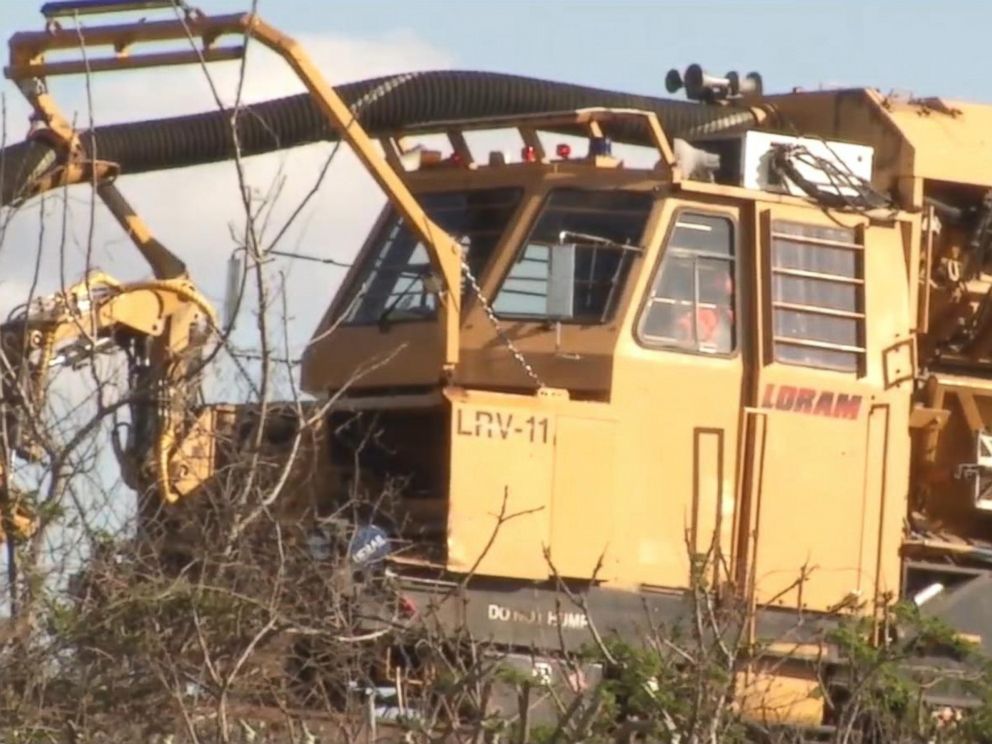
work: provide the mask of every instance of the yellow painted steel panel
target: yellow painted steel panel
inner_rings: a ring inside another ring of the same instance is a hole
[[[518,578],[542,579],[550,574],[543,550],[550,544],[550,516],[556,420],[552,406],[536,397],[465,393],[451,396],[451,459],[448,546],[448,567],[455,572]]]
[[[807,609],[824,610],[844,602],[849,596],[861,597],[865,584],[864,534],[866,530],[865,488],[867,405],[855,386],[828,379],[819,383],[824,389],[794,385],[797,379],[809,384],[812,376],[808,371],[799,375],[783,365],[775,365],[763,374],[762,404],[769,404],[764,445],[757,466],[760,471],[760,491],[756,502],[755,547],[752,570],[757,602],[795,607],[798,601]],[[823,401],[820,415],[786,409],[786,402],[807,389],[819,394],[813,399]],[[844,394],[857,399],[856,418],[835,417],[836,399]],[[795,583],[805,572],[806,578],[801,585]],[[828,415],[825,409],[830,398],[833,402]]]
[[[616,544],[619,537],[615,531],[615,510],[620,502],[615,486],[615,428],[612,422],[561,416],[557,422],[556,454],[552,508],[551,555],[555,569],[562,577],[591,578],[602,558],[602,567],[595,576],[606,581],[614,577],[616,569]]]
[[[778,673],[772,668],[767,670],[761,669],[737,675],[737,702],[744,716],[767,725],[795,724],[818,725],[823,721],[824,699],[816,674],[811,669],[803,676]]]

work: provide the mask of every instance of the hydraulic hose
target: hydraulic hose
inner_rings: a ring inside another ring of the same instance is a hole
[[[363,126],[374,136],[452,120],[563,111],[591,107],[632,108],[656,112],[668,136],[689,139],[702,135],[743,130],[756,124],[750,109],[698,104],[511,75],[470,71],[433,71],[389,76],[347,83],[336,88],[343,100],[354,108]],[[104,126],[80,134],[82,142],[89,155],[119,164],[122,175],[197,165],[230,159],[234,153],[231,110],[217,110],[198,114]],[[245,106],[237,118],[237,137],[243,156],[249,156],[337,137],[307,93]],[[13,144],[0,151],[0,205],[17,199],[33,176],[52,162],[54,154],[48,146],[36,141]],[[642,126],[617,126],[607,132],[616,142],[647,142]]]

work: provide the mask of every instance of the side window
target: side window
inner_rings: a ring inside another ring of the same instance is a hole
[[[735,305],[734,234],[733,222],[725,217],[695,213],[680,213],[671,234],[640,322],[639,335],[643,343],[696,352],[727,354],[736,348],[734,309]]]
[[[773,336],[773,358],[779,362],[855,373],[862,367],[864,355],[864,304],[863,247],[858,243],[854,228],[829,227],[774,220],[771,227],[771,249]]]
[[[493,308],[503,318],[552,319],[552,267],[556,259],[563,260],[571,279],[565,289],[570,301],[564,319],[582,323],[603,323],[608,319],[621,292],[654,202],[654,196],[647,192],[610,191],[584,191],[573,189],[559,189],[551,192],[493,301]],[[568,255],[561,245],[563,237],[575,245],[574,254]]]

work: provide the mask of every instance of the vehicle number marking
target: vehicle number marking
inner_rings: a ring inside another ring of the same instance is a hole
[[[507,440],[512,437],[523,438],[533,444],[547,444],[549,435],[549,421],[547,417],[539,416],[527,416],[506,412],[484,410],[480,409],[470,410],[458,409],[456,413],[456,432],[460,436]]]

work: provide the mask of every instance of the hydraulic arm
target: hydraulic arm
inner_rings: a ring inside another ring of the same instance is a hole
[[[51,371],[61,367],[78,368],[98,354],[124,350],[128,360],[128,403],[131,413],[127,443],[117,447],[125,479],[132,487],[144,491],[150,484],[164,501],[175,502],[183,495],[175,476],[184,466],[174,457],[186,414],[199,396],[198,354],[216,321],[212,307],[184,275],[124,284],[101,272],[91,272],[81,281],[63,291],[33,300],[0,327],[2,346],[2,402],[7,435],[2,468],[9,476],[9,459],[14,454],[28,460],[43,459],[52,447],[42,422]],[[13,497],[7,497],[13,506],[8,518],[20,534],[27,534],[34,524]]]
[[[248,40],[254,40],[280,55],[300,78],[323,117],[353,151],[426,247],[438,276],[437,287],[444,341],[441,370],[450,375],[458,361],[461,247],[428,217],[401,178],[379,150],[356,116],[361,100],[349,108],[296,42],[251,13],[210,17],[173,0],[142,3],[145,8],[172,8],[177,16],[170,20],[87,27],[84,34],[79,28],[62,28],[58,18],[134,10],[134,2],[60,2],[43,5],[42,12],[50,21],[46,31],[17,33],[10,39],[10,63],[5,70],[6,76],[16,82],[35,112],[38,125],[30,137],[57,145],[58,165],[48,169],[25,190],[30,194],[70,183],[106,183],[117,174],[117,164],[94,159],[85,152],[79,136],[58,109],[45,82],[51,76],[231,60],[243,57]],[[177,41],[183,46],[176,50],[133,53],[141,43],[159,43]],[[46,53],[79,50],[79,59],[46,61]],[[226,36],[241,36],[241,45],[219,46],[217,40]],[[110,56],[91,56],[86,50],[110,46],[115,52]]]
[[[209,17],[174,0],[141,3],[142,9],[171,9],[176,16],[168,20],[68,28],[61,26],[64,19],[136,9],[131,2],[56,2],[42,7],[48,25],[44,31],[15,34],[10,41],[10,62],[4,73],[17,84],[34,111],[30,141],[45,145],[56,157],[29,177],[20,198],[76,183],[90,183],[151,267],[155,280],[123,285],[105,274],[93,273],[71,288],[34,301],[2,327],[4,417],[10,434],[0,458],[0,508],[5,526],[26,535],[34,523],[14,502],[9,463],[13,454],[30,459],[44,456],[44,435],[32,427],[45,400],[49,372],[59,366],[77,366],[98,353],[122,348],[128,355],[132,419],[127,445],[117,447],[126,481],[141,492],[152,486],[166,502],[176,502],[209,474],[184,462],[183,436],[188,436],[198,390],[196,356],[208,329],[216,326],[212,308],[189,281],[184,263],[156,240],[113,183],[120,165],[93,157],[48,91],[47,79],[54,76],[240,59],[249,40],[255,40],[282,56],[306,86],[316,108],[334,132],[350,146],[427,249],[433,266],[444,342],[439,367],[440,375],[451,375],[458,360],[461,248],[447,233],[432,222],[391,164],[359,123],[355,112],[368,101],[359,100],[349,107],[321,75],[297,43],[252,14]],[[133,53],[141,44],[171,42],[180,43],[180,49]],[[79,51],[79,59],[46,60],[48,53]],[[218,46],[217,40],[224,36],[241,36],[241,44]],[[112,46],[112,56],[90,54],[89,49]]]

